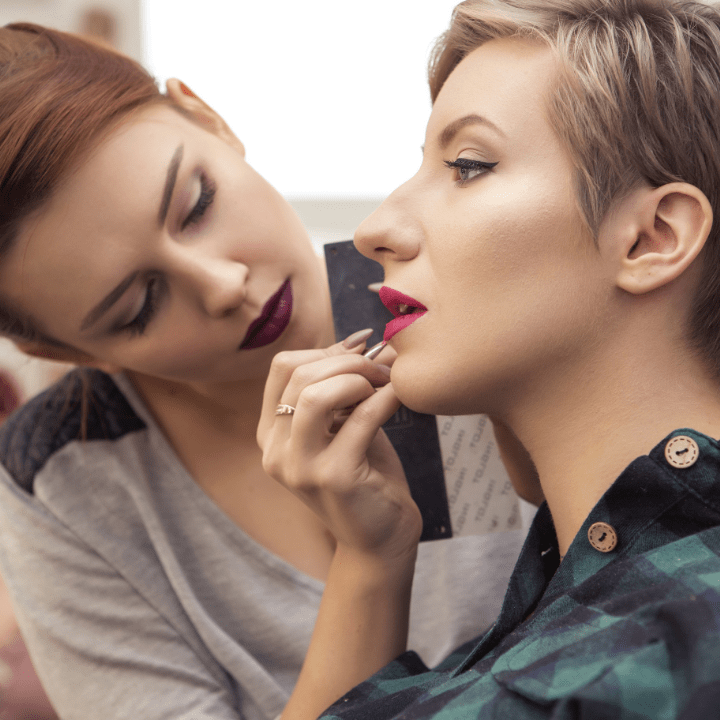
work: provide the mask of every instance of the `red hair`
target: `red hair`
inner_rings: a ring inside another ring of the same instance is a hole
[[[12,24],[0,29],[0,258],[13,246],[22,221],[47,201],[65,174],[76,165],[99,138],[131,111],[146,104],[165,100],[154,80],[138,63],[120,54],[72,35],[30,24]],[[30,319],[0,301],[0,333],[19,339],[31,340],[48,339],[40,335]]]

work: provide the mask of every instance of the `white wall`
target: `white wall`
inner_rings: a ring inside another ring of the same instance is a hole
[[[221,113],[247,146],[249,162],[287,197],[381,198],[417,171],[430,104],[426,81],[426,62],[434,39],[446,29],[455,0],[263,0],[231,2],[222,0],[144,0],[144,42],[147,66],[161,81],[177,75]]]

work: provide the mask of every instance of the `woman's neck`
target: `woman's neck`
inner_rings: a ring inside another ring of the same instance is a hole
[[[569,373],[566,367],[553,379],[544,378],[541,389],[533,397],[529,393],[506,420],[532,457],[555,524],[561,554],[564,554],[593,507],[627,465],[640,455],[646,454],[667,434],[680,427],[691,427],[712,437],[720,438],[720,386],[707,375],[697,359],[686,353],[681,356],[668,352],[648,352],[641,339],[636,339],[625,351],[609,353],[599,362],[598,357]]]
[[[208,432],[240,438],[248,437],[253,439],[261,409],[265,378],[240,382],[198,386],[167,381],[162,379],[128,372],[128,377],[159,424],[171,436],[176,434],[172,429],[186,428],[188,433],[203,435]]]

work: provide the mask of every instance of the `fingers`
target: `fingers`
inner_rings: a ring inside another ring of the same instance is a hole
[[[262,448],[262,441],[269,428],[274,423],[274,410],[281,401],[281,398],[294,371],[301,366],[326,358],[345,355],[358,355],[363,351],[366,339],[372,334],[372,329],[367,329],[354,334],[342,341],[327,348],[308,350],[281,352],[274,357],[266,383],[263,398],[260,421],[258,427],[257,438]]]
[[[264,435],[270,427],[276,425],[279,420],[289,419],[275,416],[275,410],[279,404],[289,405],[296,408],[303,403],[302,398],[306,393],[305,406],[306,410],[323,413],[347,407],[361,400],[365,399],[365,395],[358,397],[355,383],[328,385],[322,385],[324,381],[345,376],[358,376],[362,381],[362,386],[367,388],[366,393],[371,393],[375,387],[384,386],[389,380],[389,374],[386,366],[380,366],[358,355],[343,355],[312,362],[295,368],[280,396],[275,392],[265,394],[257,440],[262,444]],[[332,390],[321,407],[318,397],[328,390]],[[347,388],[348,392],[343,396],[342,387]]]
[[[322,465],[322,474],[335,474],[348,480],[368,471],[367,454],[381,427],[399,407],[400,403],[388,382],[388,375],[370,361],[358,356],[328,358],[296,369],[281,401],[296,408],[293,416],[275,417],[260,443],[264,453],[263,465],[268,474],[289,486],[302,485],[318,473],[318,466]],[[336,426],[337,410],[354,407],[338,430]]]
[[[366,329],[353,334],[343,341],[325,348],[308,350],[280,352],[274,357],[265,387],[264,402],[271,405],[277,404],[294,371],[301,366],[326,358],[345,355],[359,355],[363,350],[367,339],[372,333],[372,329]]]
[[[374,392],[354,409],[338,432],[334,442],[336,451],[340,457],[346,457],[350,463],[358,464],[367,453],[381,426],[390,419],[399,408],[401,404],[394,391],[393,386],[389,383]]]
[[[280,402],[297,408],[290,423],[288,418],[273,418],[273,437],[276,442],[290,438],[291,425],[303,427],[303,420],[311,425],[315,433],[315,442],[311,442],[312,435],[308,432],[307,439],[308,445],[319,451],[320,444],[329,442],[332,427],[337,415],[346,414],[345,408],[351,408],[374,394],[375,388],[383,386],[389,382],[388,370],[360,356],[352,355],[325,359],[296,368],[282,395]]]
[[[281,396],[280,402],[297,405],[303,392],[331,378],[351,374],[362,376],[373,387],[384,386],[389,380],[389,375],[386,368],[364,358],[358,355],[348,355],[334,358],[330,358],[301,366],[294,371]],[[339,400],[338,408],[347,406],[350,402],[342,404]]]
[[[407,547],[407,537],[414,542],[417,510],[410,497],[402,466],[394,450],[380,428],[401,405],[389,383],[389,369],[361,356],[365,339],[353,348],[339,343],[324,351],[307,351],[281,354],[273,364],[274,372],[263,401],[263,429],[258,431],[258,441],[263,451],[264,471],[304,501],[326,524],[340,544],[380,552],[393,552],[398,546]],[[275,416],[277,404],[284,404],[295,409],[291,416]],[[336,421],[338,411],[353,408],[338,428]]]
[[[352,417],[352,413],[358,412],[363,413],[362,406],[376,394],[375,387],[362,375],[353,373],[329,377],[305,387],[295,402],[296,411],[291,422],[284,423],[274,431],[276,440],[284,436],[292,439],[292,445],[305,455],[312,456],[324,451],[335,436],[333,432],[336,412],[351,405],[357,405],[348,417],[346,423]]]
[[[296,412],[291,417],[283,418],[273,427],[273,441],[277,443],[292,438],[296,447],[303,450],[303,454],[311,455],[322,452],[333,439],[340,452],[352,451],[353,460],[359,460],[365,452],[379,429],[400,408],[400,402],[388,382],[378,389],[360,374],[342,374],[313,384],[304,389],[295,403]],[[338,411],[342,411],[342,422],[338,425]]]
[[[389,384],[376,391],[363,377],[355,375],[344,375],[323,381],[300,396],[295,414],[284,423],[277,423],[268,434],[268,441],[263,456],[263,466],[266,472],[296,494],[314,496],[318,490],[332,488],[332,493],[344,493],[366,479],[370,473],[387,471],[392,482],[392,475],[404,479],[404,474],[394,451],[382,433],[380,428],[398,408],[400,403]],[[358,403],[336,436],[330,432],[333,406],[346,401],[349,396]]]

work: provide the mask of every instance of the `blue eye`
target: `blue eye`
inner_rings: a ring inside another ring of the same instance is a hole
[[[454,161],[445,161],[445,165],[449,168],[455,170],[457,175],[457,181],[460,186],[464,186],[479,176],[487,174],[491,170],[499,163],[493,163],[466,158],[459,158]]]
[[[195,205],[181,224],[181,229],[183,230],[190,226],[198,223],[202,218],[207,210],[213,203],[216,191],[216,185],[203,174],[200,177],[200,194]]]
[[[147,283],[144,302],[137,315],[129,322],[117,329],[121,332],[126,332],[131,336],[138,336],[142,335],[155,315],[159,303],[160,287],[160,282],[158,277],[152,277]]]

